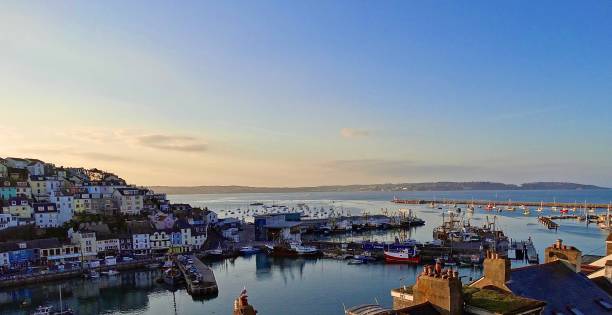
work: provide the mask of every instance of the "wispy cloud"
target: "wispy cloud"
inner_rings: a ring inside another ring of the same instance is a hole
[[[370,132],[366,130],[351,128],[342,128],[340,131],[340,135],[344,138],[359,138],[366,137],[370,135]]]
[[[151,148],[165,150],[185,152],[202,152],[206,151],[208,147],[206,143],[196,137],[186,136],[180,136],[156,134],[136,136],[136,142],[140,145]]]
[[[202,138],[188,135],[156,133],[149,132],[144,130],[130,129],[79,128],[63,132],[60,135],[79,141],[88,142],[93,142],[101,144],[118,143],[122,142],[134,146],[146,147],[148,148],[168,151],[189,152],[203,152],[208,149],[208,145]]]

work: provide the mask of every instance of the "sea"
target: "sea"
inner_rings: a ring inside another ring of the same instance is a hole
[[[231,314],[233,300],[245,287],[248,291],[249,300],[262,315],[287,314],[297,315],[316,314],[344,314],[344,308],[360,304],[375,303],[391,307],[390,289],[413,283],[423,266],[399,265],[388,265],[381,263],[350,265],[343,261],[327,259],[288,259],[270,258],[263,254],[251,256],[211,263],[219,288],[218,295],[204,299],[194,299],[183,289],[173,290],[157,282],[159,271],[141,271],[123,272],[116,276],[92,280],[78,279],[27,286],[0,291],[0,314],[31,314],[38,305],[52,305],[59,309],[59,290],[62,290],[62,305],[73,309],[78,314],[149,314],[153,315],[172,314],[196,315],[205,314]],[[612,200],[612,190],[542,190],[536,191],[361,192],[336,192],[170,195],[169,199],[173,202],[205,207],[226,215],[232,210],[248,208],[251,203],[257,202],[294,207],[302,203],[312,208],[339,209],[345,213],[357,215],[366,212],[370,214],[392,213],[402,208],[410,208],[419,217],[426,221],[427,225],[407,230],[372,231],[359,234],[328,237],[333,241],[355,240],[392,240],[396,237],[412,238],[421,242],[431,241],[433,228],[441,224],[443,210],[433,209],[423,205],[401,205],[390,202],[394,197],[402,199],[448,199],[516,201],[570,202],[580,204],[584,202],[607,203]],[[514,212],[491,213],[477,208],[470,218],[472,224],[477,225],[495,221],[497,225],[506,235],[515,240],[532,239],[541,257],[545,248],[559,239],[582,250],[583,254],[604,255],[607,233],[596,226],[575,220],[559,220],[559,230],[548,230],[537,222],[535,210],[530,216],[523,216],[521,209]],[[481,276],[481,270],[472,267],[458,268],[463,281],[467,283]],[[525,262],[513,262],[514,267],[522,266]],[[549,208],[541,214],[550,214]]]

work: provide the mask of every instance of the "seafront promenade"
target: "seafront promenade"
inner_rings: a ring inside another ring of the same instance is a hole
[[[114,265],[103,265],[93,268],[82,268],[80,267],[54,271],[46,270],[33,273],[23,273],[11,275],[5,275],[0,278],[0,288],[4,288],[39,283],[58,280],[61,280],[83,276],[84,272],[91,270],[100,271],[116,270],[120,271],[127,270],[140,269],[145,268],[148,264],[159,261],[155,258],[147,258],[126,262],[119,262]]]

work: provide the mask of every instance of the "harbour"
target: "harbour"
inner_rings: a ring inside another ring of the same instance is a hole
[[[314,309],[331,314],[342,313],[342,304],[353,305],[376,298],[380,303],[389,306],[392,302],[387,290],[400,284],[414,282],[420,269],[416,264],[385,264],[382,258],[375,262],[357,265],[349,264],[350,260],[323,256],[319,258],[300,257],[290,258],[271,257],[263,253],[220,260],[204,261],[212,270],[219,289],[217,294],[205,299],[192,296],[185,286],[170,290],[167,286],[158,284],[156,280],[161,276],[160,271],[122,271],[118,276],[110,277],[103,276],[93,280],[74,278],[60,281],[64,289],[64,303],[82,313],[95,308],[110,314],[155,314],[166,314],[174,312],[173,301],[176,300],[176,314],[197,314],[203,311],[213,314],[226,314],[230,312],[233,301],[245,285],[249,290],[249,300],[261,314],[290,311],[296,314],[310,314]],[[505,235],[513,240],[525,241],[528,235],[533,239],[533,247],[537,253],[543,253],[544,248],[560,237],[584,249],[584,253],[601,254],[604,250],[599,244],[607,235],[594,225],[588,226],[583,222],[573,219],[561,221],[558,231],[548,229],[537,223],[537,216],[526,217],[517,212],[504,212],[496,215],[495,223]],[[316,233],[317,241],[310,241],[305,233],[304,245],[317,247],[326,252],[326,246],[340,250],[343,243],[349,244],[346,248],[351,255],[359,255],[364,241],[393,243],[397,239],[411,239],[424,244],[433,241],[433,230],[442,224],[444,218],[448,221],[448,213],[422,205],[412,207],[415,215],[425,221],[425,225],[406,229],[374,229],[341,233]],[[34,306],[41,297],[52,297],[57,294],[56,281],[40,286],[23,286],[13,289],[4,289],[0,294],[1,307],[8,314],[28,314],[31,308],[18,306],[26,299]],[[367,209],[390,208],[394,205],[382,196],[377,200],[360,200],[357,193],[352,199],[333,198],[348,211],[360,213]],[[95,306],[67,288],[73,285],[102,286],[92,294],[98,296]],[[131,302],[133,311],[125,311],[125,304],[111,294],[113,284],[139,297]],[[483,271],[475,265],[463,266],[458,264],[453,267],[465,281],[479,277]],[[469,220],[479,226],[493,221],[493,214],[477,208]],[[437,257],[446,255],[451,248],[443,246],[440,252],[430,252],[423,246],[422,257]],[[225,206],[216,201],[219,196],[204,196],[209,198],[205,204],[220,208],[232,206],[232,202]],[[327,206],[331,204],[327,195],[322,198],[312,194],[310,198],[321,198],[309,202]],[[287,300],[279,300],[274,292],[280,289],[286,290]],[[341,288],[348,286],[362,287],[358,292],[344,292]],[[299,196],[288,196],[286,203],[302,202]],[[529,264],[524,260],[512,260],[513,266],[523,266]],[[256,200],[279,199],[277,195],[269,197],[259,195]],[[238,197],[253,200],[253,196],[227,195],[228,199]],[[202,200],[202,196],[196,196],[193,201]]]

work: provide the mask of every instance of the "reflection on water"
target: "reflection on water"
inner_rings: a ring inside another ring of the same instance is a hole
[[[59,291],[61,286],[64,307],[68,306],[81,314],[95,314],[103,312],[124,311],[128,312],[142,309],[148,302],[148,295],[164,291],[163,287],[157,286],[155,280],[159,275],[158,270],[124,273],[111,277],[103,277],[91,280],[85,279],[75,279],[64,282],[52,282],[20,288],[13,291],[0,291],[0,304],[3,314],[30,314],[40,305],[53,305],[59,309]]]

